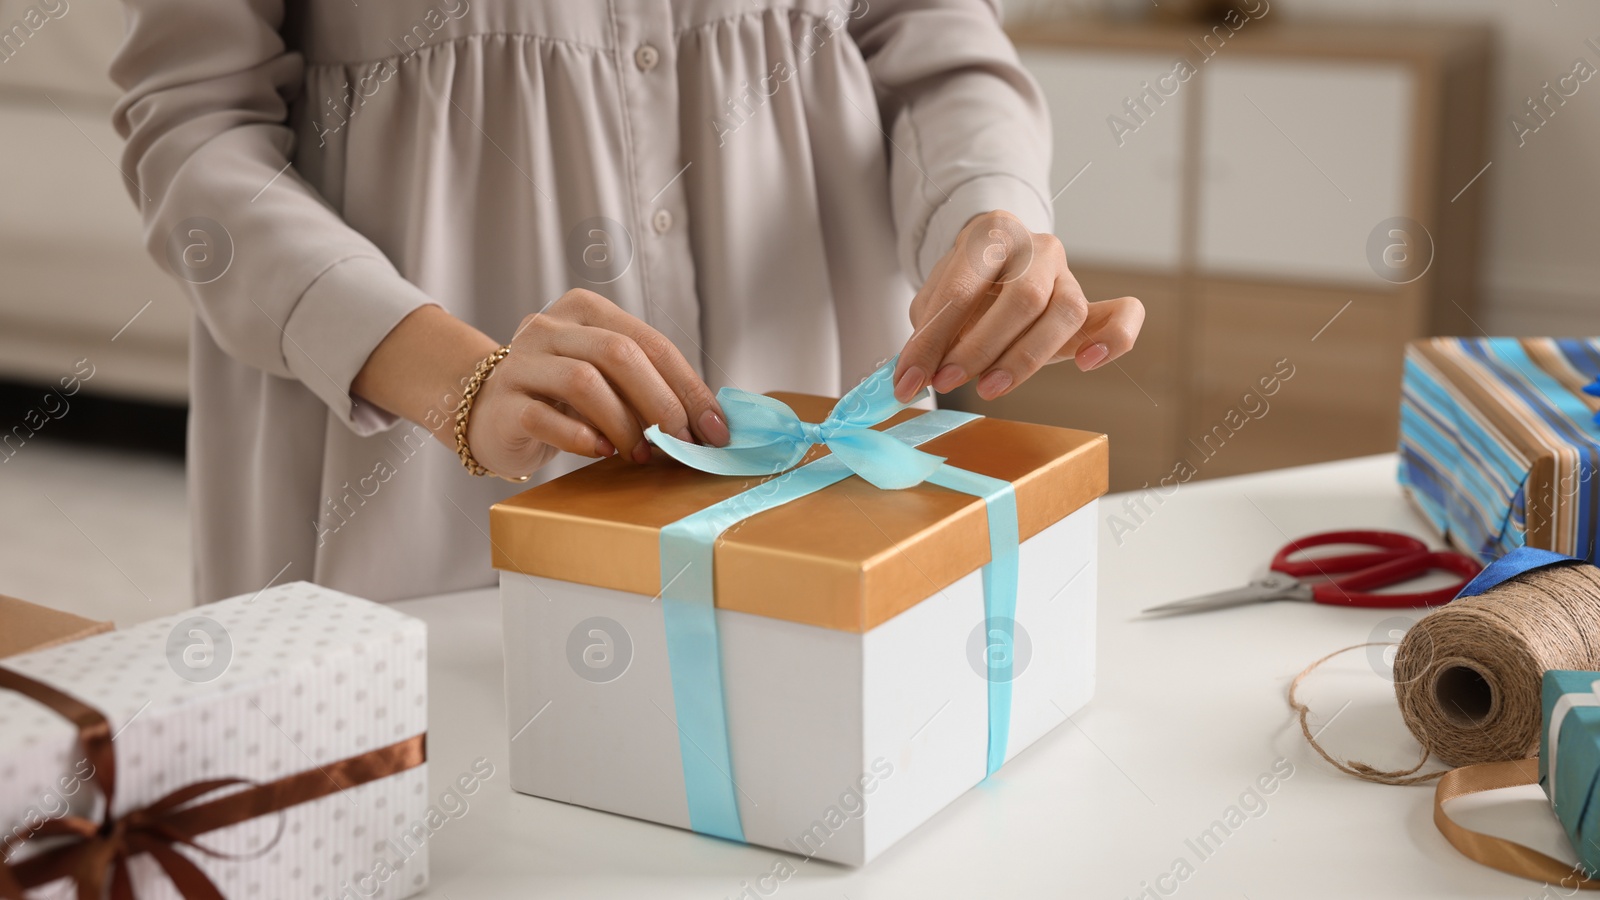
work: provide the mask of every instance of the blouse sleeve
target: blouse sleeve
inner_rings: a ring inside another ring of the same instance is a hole
[[[113,125],[126,140],[122,165],[142,214],[148,251],[183,280],[201,321],[218,345],[233,357],[271,375],[299,380],[360,435],[374,433],[395,424],[396,418],[367,403],[353,403],[349,386],[373,349],[404,316],[432,300],[402,276],[375,245],[352,228],[293,168],[295,134],[287,124],[289,105],[301,89],[304,67],[300,53],[289,51],[280,32],[284,15],[282,0],[125,0],[126,38],[111,67],[111,78],[126,92],[113,110]],[[197,267],[182,264],[187,246]]]
[[[1051,147],[1048,110],[1038,85],[1022,66],[1002,27],[995,0],[877,0],[858,3],[850,29],[866,60],[876,90],[885,129],[890,138],[891,191],[898,234],[898,250],[903,268],[919,287],[935,263],[953,246],[956,235],[972,215],[997,209],[1015,213],[1032,232],[1051,232],[1053,223],[1048,184]]]

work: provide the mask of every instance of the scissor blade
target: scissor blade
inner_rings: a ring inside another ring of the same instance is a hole
[[[1294,586],[1298,584],[1298,580],[1273,573],[1267,577],[1253,581],[1246,586],[1202,595],[1152,607],[1141,611],[1145,615],[1167,615],[1200,612],[1283,599]]]

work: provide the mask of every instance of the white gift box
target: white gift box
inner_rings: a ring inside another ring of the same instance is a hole
[[[986,777],[989,707],[984,588],[979,568],[987,559],[982,502],[931,487],[883,493],[861,483],[827,490],[751,518],[716,545],[716,618],[732,780],[745,842],[858,866],[878,855]],[[497,506],[492,517],[496,566],[501,569],[512,788],[520,792],[684,828],[691,827],[682,740],[678,727],[662,600],[644,589],[660,557],[650,555],[657,526],[699,508],[699,498],[684,498],[717,478],[664,463],[641,467],[614,460],[594,464]],[[1097,496],[1104,491],[1106,448],[1103,436],[984,419],[988,428],[927,449],[969,468],[983,468],[972,449],[1007,443],[990,473],[1014,482],[1023,519],[1007,760],[1020,753],[1091,699],[1094,681]],[[865,518],[888,539],[889,550],[862,549],[859,560],[821,559],[856,539],[818,532],[849,531],[853,515]],[[888,603],[889,612],[860,606],[877,578],[920,592]],[[783,532],[809,531],[806,553],[785,554]],[[803,415],[826,411],[825,401],[784,396]],[[738,478],[714,499],[738,492]]]
[[[110,724],[116,768],[115,816],[145,807],[177,789],[206,779],[236,778],[266,784],[424,735],[427,718],[426,634],[423,622],[374,603],[305,583],[291,583],[1,662],[6,668],[61,691],[101,712]],[[334,789],[326,796],[200,835],[198,842],[231,858],[217,858],[179,846],[176,851],[192,861],[229,898],[404,898],[420,890],[428,880],[427,839],[440,826],[424,763],[366,783]],[[100,821],[99,798],[73,725],[46,706],[11,690],[0,690],[0,819],[9,835],[70,814]],[[128,862],[140,900],[181,897],[148,854]],[[15,852],[13,863],[49,848],[51,842],[38,837]],[[62,880],[28,891],[29,899],[65,896]]]

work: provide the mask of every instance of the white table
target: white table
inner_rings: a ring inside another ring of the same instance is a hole
[[[1544,887],[1497,873],[1456,855],[1431,822],[1432,787],[1373,786],[1334,771],[1305,746],[1284,700],[1287,681],[1307,663],[1330,650],[1362,642],[1395,613],[1281,603],[1161,620],[1137,620],[1135,612],[1153,603],[1244,583],[1287,537],[1333,528],[1389,527],[1425,536],[1429,532],[1398,491],[1391,455],[1186,485],[1158,506],[1151,494],[1133,532],[1101,530],[1098,694],[1088,707],[865,868],[855,871],[509,791],[497,596],[487,590],[399,603],[430,624],[431,778],[435,794],[481,756],[497,767],[487,786],[432,840],[432,898],[699,898],[764,897],[878,900],[939,897],[1116,898],[1186,898],[1533,897]],[[1383,766],[1414,762],[1417,746],[1398,718],[1384,663],[1356,651],[1318,672],[1308,693],[1332,751]],[[1457,801],[1452,812],[1467,825],[1517,838],[1564,859],[1573,858],[1537,787]],[[1294,773],[1203,861],[1187,846],[1281,758]],[[1135,524],[1120,494],[1102,500],[1102,513]],[[782,861],[798,870],[787,882],[759,881]],[[1194,869],[1181,884],[1169,877],[1180,858]]]

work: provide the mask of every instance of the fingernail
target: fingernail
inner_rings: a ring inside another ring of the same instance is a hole
[[[687,427],[683,427],[678,430],[674,436],[687,443],[694,443],[694,438]]]
[[[895,387],[895,397],[902,402],[906,402],[910,400],[925,386],[926,374],[920,366],[912,366],[904,372]]]
[[[994,370],[985,375],[978,383],[977,390],[980,397],[984,399],[992,399],[1004,392],[1012,383],[1012,376],[1004,370]]]
[[[707,409],[698,417],[698,426],[703,436],[715,446],[724,446],[730,439],[729,429],[723,418],[714,410]]]
[[[1097,342],[1080,349],[1076,355],[1076,363],[1081,371],[1090,371],[1104,364],[1109,359],[1109,348],[1103,343]]]
[[[946,393],[963,383],[966,379],[966,374],[961,367],[954,365],[944,365],[936,374],[933,381],[934,389],[941,393]]]
[[[601,458],[607,458],[617,453],[615,448],[604,436],[596,439],[595,448],[597,456]]]
[[[647,441],[642,441],[632,449],[632,457],[634,461],[641,464],[648,463],[651,459],[651,451],[650,446]]]

